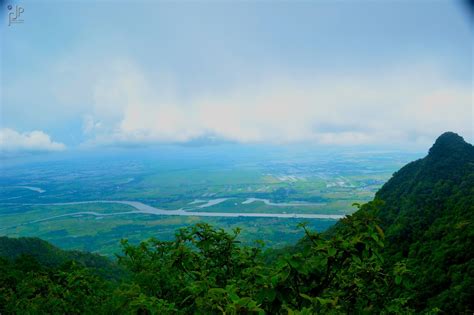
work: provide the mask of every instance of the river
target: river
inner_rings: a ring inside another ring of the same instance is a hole
[[[101,203],[124,204],[133,207],[136,211],[109,213],[83,212],[78,212],[42,219],[40,220],[44,220],[67,216],[81,215],[85,214],[99,216],[109,216],[129,214],[147,214],[173,216],[173,215],[180,216],[218,217],[266,217],[289,218],[325,219],[340,220],[345,215],[331,214],[292,213],[255,213],[233,212],[215,212],[193,211],[189,211],[181,209],[173,210],[160,209],[137,201],[109,200],[96,200],[94,201],[81,201],[75,202],[53,203],[27,204],[22,205],[35,205],[50,206],[73,205],[88,204]]]

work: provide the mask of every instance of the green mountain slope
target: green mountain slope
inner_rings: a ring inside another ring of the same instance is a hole
[[[421,309],[437,307],[442,310],[461,311],[474,308],[474,147],[457,134],[448,132],[438,138],[426,157],[408,164],[397,172],[393,176],[376,194],[375,199],[384,201],[379,213],[386,236],[385,257],[392,263],[405,260],[413,275],[413,291],[412,302],[415,309]]]
[[[77,262],[76,263],[89,269],[94,273],[108,279],[117,279],[123,275],[123,269],[113,262],[105,257],[96,254],[80,251],[68,251],[60,249],[45,241],[38,238],[31,238],[27,237],[17,238],[0,237],[0,256],[12,261],[26,255],[32,257],[40,265],[49,268],[57,268],[71,261]]]

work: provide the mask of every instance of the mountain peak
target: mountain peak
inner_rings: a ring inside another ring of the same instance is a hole
[[[429,151],[429,156],[443,156],[453,154],[451,153],[462,151],[468,149],[470,146],[461,136],[453,132],[446,132],[439,136]]]
[[[441,141],[441,142],[445,141],[454,142],[460,142],[465,143],[463,137],[454,132],[448,132],[445,132],[438,137],[435,143],[435,144]]]

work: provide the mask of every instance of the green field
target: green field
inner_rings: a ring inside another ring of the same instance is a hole
[[[363,203],[371,199],[378,188],[401,166],[408,160],[413,159],[413,155],[390,152],[377,154],[367,153],[333,153],[317,154],[299,158],[284,152],[238,154],[217,158],[215,152],[190,155],[182,148],[180,152],[162,153],[142,158],[130,157],[113,158],[109,157],[74,159],[12,166],[3,169],[0,181],[0,235],[15,236],[38,236],[64,248],[88,250],[110,255],[119,251],[119,240],[125,238],[136,241],[151,237],[170,239],[178,228],[202,221],[227,229],[238,227],[245,228],[239,240],[247,244],[261,239],[269,246],[283,246],[294,242],[302,236],[302,231],[296,228],[298,222],[307,221],[317,230],[326,230],[335,220],[319,219],[171,216],[147,214],[112,214],[135,211],[133,207],[123,204],[103,203],[50,205],[60,203],[105,200],[137,201],[153,207],[168,210],[182,209],[191,212],[229,213],[348,214],[354,211],[353,202]],[[250,197],[258,200],[249,203]]]

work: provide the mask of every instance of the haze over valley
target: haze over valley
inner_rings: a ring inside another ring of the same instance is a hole
[[[236,145],[192,148],[170,146],[146,150],[137,155],[121,154],[83,154],[77,157],[4,167],[0,187],[0,204],[2,215],[0,223],[0,235],[19,236],[38,236],[64,248],[86,250],[111,255],[119,250],[119,239],[126,238],[138,240],[156,235],[169,239],[174,236],[176,228],[201,221],[209,222],[228,229],[244,224],[249,227],[242,239],[246,244],[262,238],[270,246],[282,246],[290,244],[302,236],[303,231],[295,226],[300,222],[308,221],[312,227],[322,231],[335,223],[338,219],[356,210],[351,203],[369,201],[385,181],[401,166],[422,154],[391,151],[376,152],[347,150],[333,151],[274,148],[255,148],[251,150]],[[219,156],[218,161],[210,156]]]

